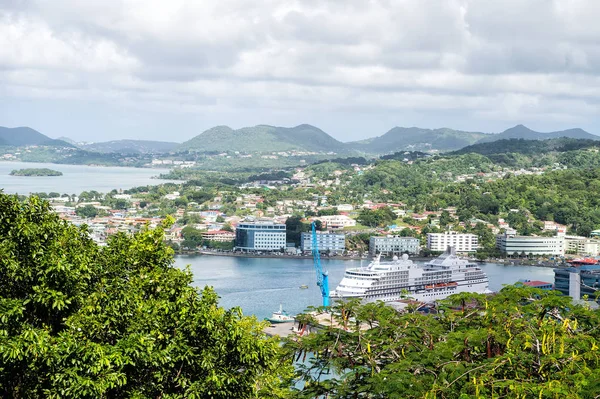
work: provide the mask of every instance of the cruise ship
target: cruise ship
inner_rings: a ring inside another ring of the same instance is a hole
[[[366,267],[352,268],[345,271],[344,277],[335,290],[329,294],[332,299],[362,298],[366,301],[393,301],[406,298],[424,302],[430,302],[448,297],[450,295],[463,292],[488,293],[488,277],[478,265],[456,255],[454,248],[448,247],[447,251],[434,260],[423,265],[416,264],[405,255],[400,258],[395,256],[392,261],[381,261],[380,256],[376,258]]]

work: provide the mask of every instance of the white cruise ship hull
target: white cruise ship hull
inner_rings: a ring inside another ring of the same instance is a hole
[[[409,299],[424,302],[431,302],[444,299],[451,295],[465,292],[476,293],[489,293],[488,286],[488,278],[478,265],[457,257],[451,250],[425,265],[416,265],[405,256],[402,260],[395,259],[389,262],[381,262],[377,259],[364,268],[355,268],[347,270],[343,279],[335,290],[330,293],[330,297],[334,300],[360,298],[367,302],[378,301],[388,302],[403,299]]]

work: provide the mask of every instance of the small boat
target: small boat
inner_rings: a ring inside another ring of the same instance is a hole
[[[280,303],[280,306],[279,311],[273,312],[272,316],[270,318],[266,318],[269,322],[274,323],[283,323],[292,322],[295,320],[294,316],[290,315],[284,310],[283,311],[282,306]]]
[[[308,289],[308,285],[302,285],[298,288],[303,289]]]

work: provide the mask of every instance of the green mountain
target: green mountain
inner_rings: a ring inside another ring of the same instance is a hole
[[[304,124],[291,128],[279,127],[264,125],[243,128],[236,130],[226,126],[217,126],[206,131],[177,147],[176,151],[212,152],[219,151],[262,152],[285,151],[294,150],[316,152],[348,152],[345,144],[333,138],[321,130],[311,125]]]
[[[562,137],[543,140],[539,140],[535,139],[531,140],[511,138],[512,139],[504,139],[492,142],[487,142],[479,143],[465,147],[448,154],[449,155],[458,155],[471,153],[475,153],[487,156],[491,155],[512,153],[529,155],[544,154],[551,152],[564,152],[590,148],[600,146],[598,139],[593,140]]]
[[[395,127],[383,135],[365,140],[347,143],[348,147],[357,151],[374,154],[383,154],[406,150],[415,151],[427,151],[431,150],[448,151],[455,150],[472,144],[490,135],[484,133],[460,131],[447,128],[433,129],[426,129],[414,127],[409,128]]]
[[[18,127],[14,128],[0,127],[0,145],[18,147],[22,146],[37,145],[60,147],[74,147],[73,145],[61,140],[52,139],[35,130],[28,127]]]
[[[478,143],[491,142],[506,139],[544,140],[564,137],[577,139],[600,140],[600,136],[595,135],[578,128],[570,129],[561,131],[557,131],[545,133],[534,131],[523,125],[518,125],[508,129],[501,133],[487,136],[479,140]]]
[[[102,153],[138,154],[150,154],[167,153],[175,149],[180,144],[173,142],[152,141],[146,140],[118,140],[114,141],[102,142],[82,145],[80,148],[90,151]]]

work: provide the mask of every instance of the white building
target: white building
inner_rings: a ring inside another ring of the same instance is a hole
[[[236,248],[247,251],[273,251],[284,250],[286,247],[286,224],[278,224],[271,222],[257,222],[255,223],[240,223],[236,228]]]
[[[343,253],[345,250],[345,234],[317,233],[317,244],[320,252],[329,252],[337,254]],[[301,233],[301,239],[300,246],[302,252],[311,252],[313,248],[312,245],[312,233]]]
[[[564,237],[521,236],[505,234],[496,236],[496,244],[498,249],[502,252],[510,256],[516,254],[520,256],[535,255],[554,255],[561,256],[565,254]]]
[[[356,226],[356,221],[353,219],[345,215],[332,215],[328,216],[320,216],[313,218],[316,220],[320,220],[325,228],[332,229],[340,229],[346,227],[351,227]]]
[[[374,256],[374,255],[381,254],[386,256],[399,255],[406,253],[413,254],[418,254],[420,251],[420,243],[419,239],[412,237],[387,236],[385,237],[371,237],[369,245],[369,253]]]
[[[427,248],[432,251],[443,252],[450,246],[454,247],[456,252],[460,252],[464,253],[471,252],[475,252],[478,248],[478,237],[474,234],[460,234],[453,232],[448,232],[444,233],[427,233]]]
[[[597,256],[600,252],[600,240],[592,238],[583,237],[575,236],[565,236],[565,243],[564,248],[566,253],[572,253],[578,255]]]

